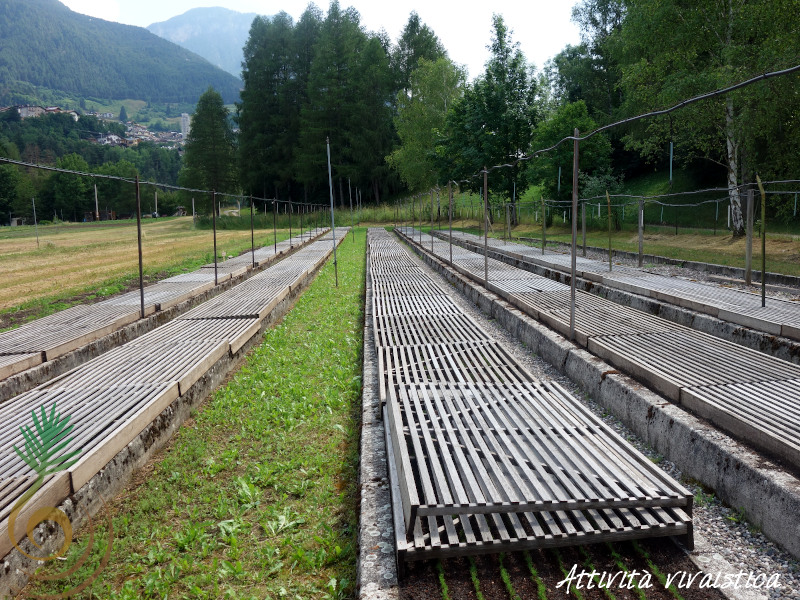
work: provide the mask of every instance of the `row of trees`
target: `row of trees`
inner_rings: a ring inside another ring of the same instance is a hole
[[[444,48],[431,30],[413,12],[396,45],[392,45],[386,33],[370,33],[361,25],[359,13],[351,8],[344,9],[334,0],[325,16],[311,4],[296,23],[286,13],[255,19],[244,52],[243,75],[244,86],[235,119],[239,126],[238,152],[239,182],[244,191],[271,196],[276,194],[298,200],[327,198],[326,140],[330,140],[333,171],[339,199],[347,198],[348,184],[361,188],[363,197],[379,201],[403,186],[384,158],[395,149],[397,138],[393,122],[398,91],[407,92],[420,59],[435,60],[445,56]]]
[[[423,192],[452,180],[464,181],[462,188],[480,190],[482,167],[508,163],[514,166],[493,170],[488,180],[491,199],[499,204],[519,197],[532,183],[552,200],[571,196],[571,143],[529,161],[516,163],[516,158],[549,146],[578,129],[583,132],[624,117],[671,105],[686,97],[734,83],[760,72],[790,66],[800,55],[800,42],[792,33],[792,9],[787,3],[762,0],[700,0],[689,7],[680,0],[582,0],[572,15],[582,30],[582,44],[567,47],[540,72],[527,62],[502,17],[495,14],[491,26],[490,57],[482,74],[469,83],[463,69],[452,62],[435,34],[412,13],[396,45],[383,33],[366,32],[355,9],[344,9],[334,0],[325,15],[312,4],[295,23],[286,13],[254,19],[244,52],[243,89],[234,116],[229,115],[219,94],[209,88],[198,103],[179,181],[186,187],[314,201],[327,200],[326,140],[330,140],[336,195],[344,205],[353,185],[367,202],[379,202],[394,194]],[[686,109],[677,114],[600,134],[581,144],[580,194],[587,197],[620,186],[621,179],[664,164],[672,141],[678,165],[696,168],[711,183],[729,182],[735,230],[742,228],[739,184],[754,180],[756,170],[765,178],[789,178],[800,164],[793,145],[800,132],[798,77],[775,79]],[[143,173],[140,155],[123,157],[147,178],[172,183],[175,164],[165,157],[166,170],[155,157],[153,173]],[[92,168],[105,163],[82,149],[79,153]]]
[[[575,8],[573,18],[582,29],[582,44],[565,48],[552,62],[551,75],[560,102],[585,101],[589,115],[600,124],[675,104],[688,97],[730,85],[761,73],[794,66],[800,56],[800,42],[796,30],[796,4],[766,0],[699,0],[689,3],[678,0],[585,0]],[[733,228],[738,232],[743,231],[740,185],[753,183],[757,171],[763,179],[792,178],[800,166],[796,145],[800,128],[800,98],[797,74],[757,84],[725,96],[695,104],[669,117],[653,119],[611,133],[618,169],[630,168],[631,152],[652,164],[665,164],[670,142],[674,144],[676,164],[709,170],[727,182],[733,213]]]
[[[452,179],[469,178],[466,188],[479,189],[483,179],[475,176],[483,167],[513,162],[514,157],[550,146],[578,129],[585,132],[626,117],[673,105],[686,98],[735,83],[762,72],[794,66],[800,56],[794,4],[767,0],[701,0],[687,4],[680,0],[585,0],[574,8],[573,18],[582,30],[582,44],[566,47],[538,74],[526,63],[500,17],[494,16],[491,56],[482,75],[468,85],[457,67],[446,61],[422,63],[411,79],[411,94],[399,97],[396,123],[401,145],[388,158],[413,193]],[[797,75],[775,79],[687,108],[669,117],[649,120],[627,128],[618,128],[581,144],[580,193],[586,197],[619,187],[622,179],[665,164],[673,142],[677,165],[694,169],[703,183],[728,184],[733,212],[733,229],[740,233],[743,227],[740,186],[754,181],[756,170],[765,178],[790,178],[800,167],[796,144],[800,130],[800,99]],[[538,184],[550,199],[565,199],[571,196],[572,144],[564,144],[556,150],[518,166],[491,171],[489,193],[503,203],[530,183]],[[567,175],[559,182],[559,167]]]

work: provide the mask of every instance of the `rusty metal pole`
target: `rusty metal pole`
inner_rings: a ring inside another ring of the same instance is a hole
[[[546,254],[545,253],[546,239],[546,211],[545,202],[543,196],[541,197],[542,219],[542,255]]]
[[[571,272],[570,295],[570,340],[575,340],[576,284],[577,231],[578,180],[579,160],[579,131],[577,127],[574,130],[573,153],[572,209],[572,232],[571,255]]]
[[[485,278],[484,283],[485,287],[488,287],[488,223],[489,225],[488,216],[488,171],[485,165],[483,173],[484,171],[484,252],[485,274]]]
[[[451,184],[452,183],[448,182],[449,209],[449,255],[451,267],[453,262],[452,251],[452,221],[453,199],[453,194]]]
[[[430,228],[431,246],[431,252],[433,255],[434,247],[434,241],[433,237],[434,225],[434,215],[433,192],[433,187],[430,191],[431,207],[431,224]]]
[[[291,200],[288,201],[289,208],[288,212],[289,218],[289,233],[290,249],[293,249],[292,220],[292,216],[293,206]]]
[[[216,222],[216,212],[217,208],[216,199],[216,193],[214,189],[212,192],[212,209],[213,231],[213,240],[214,262],[215,286],[218,285],[218,272],[217,249]]]
[[[252,265],[254,269],[256,265],[254,250],[254,215],[253,198],[250,194],[251,232],[251,243]]]
[[[331,216],[333,248],[335,275],[336,288],[338,288],[338,268],[336,248],[335,222],[334,215],[334,198],[332,181],[329,138],[326,139],[328,166],[329,183],[331,210]]]
[[[639,198],[639,210],[638,239],[638,267],[642,268],[643,264],[643,244],[644,222],[644,202],[643,198]]]
[[[348,178],[348,193],[350,206],[351,220],[351,224],[352,240],[355,241],[354,222],[354,216],[352,195],[351,180],[352,179]]]
[[[766,197],[765,190],[761,181],[760,176],[756,174],[757,183],[761,194],[761,242],[762,262],[761,285],[762,307],[765,307],[766,299]]]
[[[277,211],[276,201],[274,200],[272,201],[273,213],[273,224],[274,250],[274,254],[277,254],[277,237],[276,222],[277,216],[276,209]]]
[[[583,202],[581,206],[581,211],[582,233],[582,256],[586,257],[587,253],[586,230],[586,202]]]
[[[143,284],[143,263],[142,240],[141,217],[141,202],[139,178],[138,173],[135,180],[136,201],[137,209],[137,228],[138,248],[139,270],[140,303],[141,317],[143,320],[145,317],[144,287]]]
[[[609,271],[612,272],[612,247],[611,232],[612,226],[611,209],[610,196],[608,190],[606,191],[607,203],[607,207],[608,215],[607,213],[608,229],[608,243]]]
[[[35,229],[37,244],[37,249],[41,248],[40,247],[40,242],[38,232],[38,224],[36,212],[35,201],[35,197],[32,197],[33,216],[34,220]]]
[[[750,286],[752,282],[752,251],[753,229],[754,197],[754,192],[751,188],[747,193],[746,222],[746,251],[745,282],[747,286]]]

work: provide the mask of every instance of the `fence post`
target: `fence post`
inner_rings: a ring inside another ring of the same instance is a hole
[[[216,210],[217,206],[216,201],[216,193],[214,189],[212,192],[212,208],[213,230],[213,240],[214,262],[215,286],[219,285],[218,284],[218,272],[217,249],[216,222]]]
[[[142,241],[141,216],[141,203],[139,177],[137,173],[135,181],[136,200],[137,212],[137,232],[138,248],[139,270],[140,303],[141,317],[143,320],[145,317],[145,308],[143,282],[143,264]]]
[[[587,254],[587,250],[586,231],[587,230],[586,223],[586,204],[585,201],[582,205],[581,211],[582,233],[582,254],[585,258]]]
[[[431,224],[430,228],[431,246],[431,252],[433,255],[434,247],[433,233],[434,229],[434,215],[433,192],[433,187],[430,191],[431,207]]]
[[[765,307],[766,275],[766,197],[765,190],[758,174],[756,174],[756,179],[761,195],[761,235],[762,271],[761,275],[762,307]]]
[[[40,243],[38,233],[38,225],[35,204],[35,197],[32,197],[33,213],[33,214],[35,229],[37,244],[37,249],[41,248],[40,247]]]
[[[251,232],[251,245],[252,265],[254,269],[256,265],[254,251],[254,215],[253,198],[250,194]]]
[[[608,239],[609,243],[608,247],[609,267],[609,271],[612,271],[612,245],[611,236],[612,226],[611,209],[610,196],[608,191],[606,191],[607,203],[608,211],[607,209],[608,232]]]
[[[573,170],[572,193],[571,226],[572,231],[571,254],[571,271],[570,294],[570,339],[575,341],[576,285],[577,226],[578,183],[579,157],[579,128],[574,128],[573,153]]]
[[[752,248],[753,226],[754,198],[754,193],[752,189],[749,189],[747,194],[746,235],[746,251],[745,282],[748,287],[752,282]]]
[[[542,255],[546,254],[545,253],[546,239],[546,217],[545,204],[543,196],[541,197],[542,215]]]
[[[450,263],[452,267],[452,221],[453,199],[453,194],[451,184],[452,183],[448,181],[449,210],[449,245]]]
[[[488,213],[488,171],[485,165],[484,168],[484,245],[485,277],[484,284],[488,289]]]
[[[643,198],[639,198],[639,206],[638,241],[638,267],[643,267],[643,242],[644,220],[644,202]]]
[[[277,208],[276,201],[274,200],[272,201],[273,213],[273,223],[274,245],[274,254],[277,255],[277,237],[276,224],[277,214],[276,212]]]
[[[336,287],[338,288],[338,268],[336,246],[335,228],[334,209],[334,201],[332,179],[331,171],[330,148],[329,138],[326,139],[328,170],[331,210],[331,216],[333,248]]]

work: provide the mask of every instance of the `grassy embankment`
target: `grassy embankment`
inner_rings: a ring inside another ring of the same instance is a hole
[[[343,598],[351,596],[355,579],[357,516],[357,482],[363,315],[365,231],[360,229],[354,243],[350,237],[339,248],[339,288],[334,287],[334,266],[330,260],[285,319],[265,334],[264,342],[251,352],[245,364],[223,388],[219,389],[178,433],[168,449],[160,454],[125,493],[109,503],[115,533],[111,561],[96,582],[74,598],[325,598]],[[31,593],[52,594],[79,584],[97,567],[106,547],[100,542],[85,567],[65,581],[34,587]],[[83,531],[72,547],[69,561],[55,566],[59,573],[69,568],[88,542]],[[103,527],[96,530],[95,540],[104,540]]]

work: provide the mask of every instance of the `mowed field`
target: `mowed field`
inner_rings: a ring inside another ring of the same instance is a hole
[[[119,291],[130,278],[138,278],[137,228],[134,221],[90,224],[54,225],[39,228],[39,249],[33,227],[0,229],[0,312],[87,294],[105,295]],[[213,235],[211,230],[193,229],[191,217],[143,221],[142,236],[145,275],[152,276],[160,273],[191,268],[213,261]],[[250,230],[217,232],[217,246],[219,256],[238,254],[250,247]],[[273,243],[273,230],[256,231],[256,247]],[[279,240],[288,236],[279,231]]]

